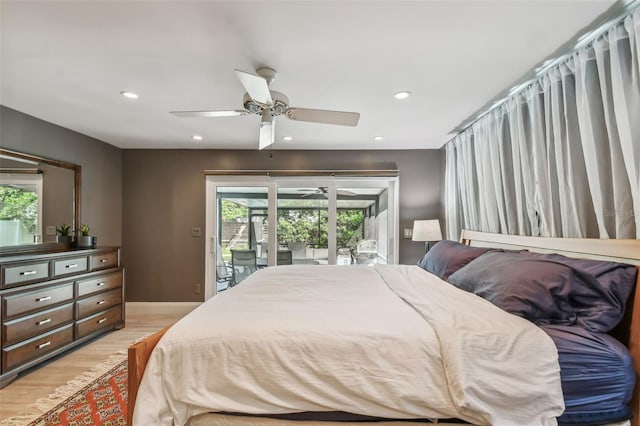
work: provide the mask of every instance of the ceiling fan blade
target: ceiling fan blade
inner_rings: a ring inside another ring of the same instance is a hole
[[[285,113],[286,117],[292,120],[299,121],[322,123],[349,126],[357,126],[359,120],[360,114],[355,112],[349,112],[299,108],[288,108]]]
[[[337,195],[350,196],[355,196],[358,195],[354,192],[348,190],[336,189],[336,193]]]
[[[273,144],[275,136],[275,121],[269,109],[265,109],[262,114],[262,120],[260,125],[259,142],[259,151]]]
[[[238,78],[251,98],[258,103],[271,106],[273,103],[267,81],[263,77],[248,73],[238,70],[234,70]]]
[[[172,111],[169,113],[177,117],[224,117],[245,115],[249,113],[244,110],[220,110],[216,111]]]

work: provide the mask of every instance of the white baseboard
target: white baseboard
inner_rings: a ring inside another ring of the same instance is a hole
[[[200,305],[203,302],[126,302],[126,311],[127,315],[161,314],[170,315],[185,315]]]

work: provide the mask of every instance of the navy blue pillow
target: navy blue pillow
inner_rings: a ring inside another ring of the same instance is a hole
[[[454,241],[446,240],[442,240],[433,245],[429,251],[418,261],[417,265],[445,280],[452,274],[479,256],[495,249],[487,248],[471,247]]]
[[[539,324],[579,325],[591,331],[606,332],[615,327],[623,317],[625,304],[635,283],[636,266],[613,262],[576,259],[554,254],[520,253],[508,253],[492,252],[483,254],[450,276],[448,281],[456,286],[485,298],[508,312],[528,319]]]

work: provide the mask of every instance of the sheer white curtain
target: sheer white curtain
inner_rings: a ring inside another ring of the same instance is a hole
[[[589,46],[584,48],[477,121],[446,145],[445,205],[447,218],[447,238],[457,239],[462,228],[511,234],[572,237],[640,238],[640,7]]]

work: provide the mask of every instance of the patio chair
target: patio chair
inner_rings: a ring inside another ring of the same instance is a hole
[[[232,269],[232,280],[230,285],[233,286],[237,285],[257,270],[257,262],[255,250],[231,250],[232,258],[231,257]]]
[[[231,268],[224,262],[222,255],[222,249],[218,246],[216,253],[216,283],[217,291],[221,291],[225,290],[230,286],[233,275]]]
[[[377,244],[376,240],[361,240],[357,245],[355,252],[355,260],[356,264],[372,265],[377,263]]]

